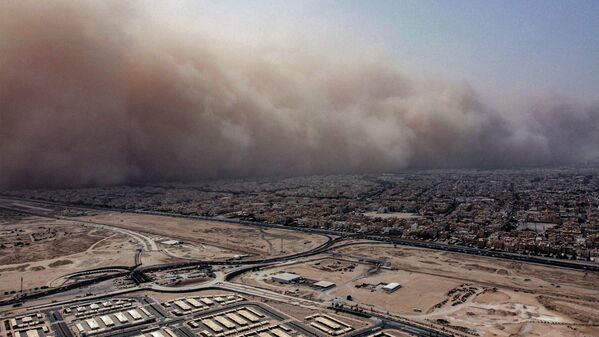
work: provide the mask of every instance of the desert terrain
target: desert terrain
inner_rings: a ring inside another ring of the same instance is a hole
[[[1,208],[0,249],[0,298],[14,296],[19,290],[22,277],[24,293],[67,284],[81,278],[72,278],[72,274],[97,268],[120,267],[129,267],[139,264],[145,266],[200,260],[225,260],[235,258],[260,258],[291,254],[311,249],[327,241],[326,236],[269,228],[262,228],[212,221],[190,220],[180,218],[117,212],[84,211],[22,201],[11,201],[5,202],[6,208]]]
[[[343,308],[421,327],[429,327],[459,336],[489,336],[506,337],[529,336],[585,337],[599,335],[599,294],[596,286],[599,282],[598,273],[442,251],[402,246],[348,236],[329,243],[325,251],[315,250],[330,239],[320,234],[189,218],[57,206],[23,201],[11,202],[1,209],[2,235],[0,239],[0,300],[73,285],[102,276],[108,279],[49,296],[55,301],[81,301],[89,295],[95,296],[116,291],[143,293],[158,299],[173,297],[169,293],[196,294],[216,293],[224,289],[270,305],[301,321],[311,312],[313,306]],[[285,283],[274,281],[273,276],[286,272],[301,276],[301,280]],[[24,303],[24,311],[48,302],[42,297]],[[134,277],[132,272],[110,278],[110,274],[136,269],[147,275]],[[317,281],[333,282],[335,286],[324,289],[314,286]],[[395,291],[385,291],[384,285],[399,283]],[[270,256],[277,258],[261,266],[257,263]],[[293,257],[294,253],[312,251],[306,257]],[[363,323],[358,319],[352,325],[359,328]],[[401,336],[407,332],[403,330],[390,335]],[[246,268],[246,262],[257,267]],[[19,290],[22,277],[23,293]]]
[[[143,232],[175,239],[179,239],[197,244],[206,244],[220,248],[226,251],[234,251],[240,254],[246,254],[257,257],[270,257],[295,253],[311,249],[327,241],[325,236],[272,228],[262,228],[215,221],[195,220],[175,217],[115,212],[99,212],[95,215],[78,217],[77,220],[110,225],[130,230]]]
[[[517,263],[458,254],[409,248],[399,248],[389,245],[363,243],[332,250],[330,254],[322,255],[311,260],[269,268],[244,275],[235,281],[305,298],[333,301],[339,299],[351,306],[357,305],[367,311],[381,312],[408,318],[419,322],[441,324],[450,329],[481,336],[544,336],[551,330],[551,336],[593,336],[599,334],[599,329],[596,324],[599,319],[599,297],[596,286],[599,282],[599,275],[571,270],[550,268],[538,265]],[[335,287],[325,290],[318,290],[303,284],[282,284],[271,280],[272,276],[283,272],[293,273],[310,280],[324,280],[336,283]],[[392,282],[399,283],[402,288],[390,293],[381,290],[381,286]],[[384,261],[382,266],[359,262],[369,258]]]

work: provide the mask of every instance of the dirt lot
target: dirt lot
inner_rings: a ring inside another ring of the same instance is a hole
[[[305,262],[284,265],[273,268],[245,274],[234,281],[238,283],[253,285],[260,287],[267,287],[282,293],[287,293],[309,299],[316,299],[324,301],[331,299],[330,291],[322,291],[314,289],[307,285],[290,285],[277,283],[271,280],[272,276],[284,272],[295,273],[306,279],[317,281],[323,280],[335,283],[338,287],[347,284],[351,283],[364,277],[369,273],[371,267],[362,263],[351,262],[330,258],[318,257]]]
[[[383,259],[386,265],[377,270],[373,266],[354,262],[357,266],[350,271],[342,271],[327,267],[337,265],[336,259],[328,258],[272,268],[245,275],[235,282],[250,284],[313,299],[326,300],[343,299],[347,305],[359,305],[365,309],[398,315],[422,322],[443,325],[457,332],[476,334],[483,336],[540,336],[551,330],[551,336],[599,336],[599,326],[586,326],[586,323],[599,324],[599,277],[595,274],[456,254],[408,248],[395,248],[389,245],[372,245],[364,244],[337,249],[345,259],[341,263],[342,269],[354,258],[366,258]],[[302,285],[286,285],[270,281],[270,276],[283,271],[296,273],[307,278],[326,280],[337,283],[337,287],[324,291],[318,291]],[[379,287],[390,282],[400,283],[402,287],[394,292],[386,293]]]
[[[33,262],[10,264],[4,264],[0,266],[0,297],[4,296],[4,292],[14,290],[18,290],[20,286],[20,278],[23,277],[23,288],[26,290],[46,286],[57,285],[58,280],[64,275],[87,269],[117,265],[133,265],[134,261],[134,246],[124,237],[115,236],[111,238],[110,242],[103,241],[101,245],[97,245],[93,249],[89,249],[82,252],[65,255],[58,257]]]
[[[50,259],[84,251],[92,245],[108,236],[111,232],[104,230],[91,228],[87,226],[74,224],[67,221],[56,220],[33,217],[29,217],[12,224],[0,226],[0,265],[31,262]]]
[[[242,275],[234,281],[314,300],[329,301],[340,299],[347,305],[357,305],[364,309],[444,326],[450,330],[472,336],[533,336],[578,337],[599,336],[599,274],[450,253],[411,248],[396,248],[390,245],[364,243],[345,247],[308,259]],[[129,266],[135,264],[135,250],[144,247],[140,260],[146,265],[189,259],[226,259],[240,254],[261,257],[289,254],[313,248],[325,242],[326,237],[276,229],[268,229],[216,222],[114,212],[94,212],[94,215],[76,216],[61,220],[2,213],[0,229],[0,299],[12,296],[11,291],[18,290],[21,278],[26,291],[44,286],[56,286],[65,282],[65,275],[87,269],[118,265]],[[307,284],[284,285],[270,281],[273,274],[290,271],[313,281],[322,280],[334,282],[337,287],[318,291]],[[300,306],[261,299],[301,320],[312,311]],[[391,293],[384,292],[380,287],[391,282],[401,283],[401,288]],[[379,267],[363,262],[368,259],[380,260],[384,266]],[[182,240],[183,244],[164,244],[168,238]],[[110,285],[101,285],[104,292],[112,289]]]
[[[144,265],[167,263],[189,259],[227,259],[237,255],[266,256],[288,254],[312,248],[325,242],[326,237],[275,229],[265,229],[214,222],[196,221],[176,218],[104,212],[94,216],[55,219],[11,214],[5,214],[4,223],[0,228],[0,298],[12,297],[11,291],[19,291],[21,276],[23,280],[23,289],[27,291],[46,286],[56,286],[62,284],[64,275],[88,269],[118,265],[129,266],[135,264],[135,253],[138,248],[145,247],[140,257]],[[179,238],[185,242],[179,245],[164,245],[160,240],[166,238]],[[125,231],[113,227],[98,225],[92,222],[105,223],[139,231],[144,233]]]
[[[61,276],[83,270],[101,267],[120,265],[128,266],[134,264],[134,256],[137,245],[126,235],[109,230],[69,221],[35,217],[21,217],[8,224],[4,224],[0,228],[3,234],[0,240],[4,246],[0,246],[0,298],[11,296],[10,292],[19,290],[21,277],[23,278],[23,287],[25,291],[34,290],[43,286],[55,286],[62,283]],[[15,247],[15,242],[20,242],[19,246]]]
[[[135,248],[128,237],[112,231],[70,221],[29,216],[19,216],[14,218],[0,227],[0,299],[12,296],[11,292],[20,290],[21,277],[23,280],[23,288],[26,292],[40,287],[57,285],[57,281],[64,275],[87,269],[116,265],[133,265]]]
[[[599,283],[599,274],[538,265],[459,254],[411,248],[394,248],[390,245],[371,245],[366,244],[341,248],[337,250],[346,256],[372,257],[385,260],[389,266],[397,269],[447,277],[466,282],[474,280],[480,283],[498,286],[503,286],[518,289],[525,289],[551,293],[572,294],[576,297],[581,297],[591,300],[599,298],[597,287]]]
[[[228,259],[239,255],[239,252],[218,247],[212,245],[197,243],[192,244],[185,243],[178,245],[160,245],[165,254],[172,257],[182,259],[200,259],[219,260]]]
[[[588,323],[599,324],[599,303],[598,274],[456,254],[409,248],[395,248],[385,245],[358,245],[339,249],[345,255],[378,258],[383,258],[394,271],[385,271],[373,277],[370,283],[398,281],[403,287],[392,294],[384,294],[378,291],[367,293],[362,290],[340,287],[333,295],[353,294],[355,300],[371,304],[386,310],[407,315],[414,319],[430,321],[445,320],[448,326],[464,327],[485,336],[536,336],[551,331],[551,336],[599,336],[599,326],[584,326]],[[421,309],[422,313],[410,312],[410,307]]]
[[[112,225],[131,230],[139,231],[197,243],[206,243],[230,251],[262,257],[266,257],[290,254],[307,250],[315,247],[325,242],[327,237],[287,230],[261,228],[220,222],[188,219],[172,217],[111,212],[101,212],[96,215],[79,217],[77,219]]]

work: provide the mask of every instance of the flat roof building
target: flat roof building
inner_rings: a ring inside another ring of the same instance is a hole
[[[321,281],[314,283],[313,286],[318,288],[321,289],[329,289],[335,287],[335,283],[334,283],[327,281]]]
[[[27,337],[39,337],[39,335],[36,329],[32,329],[34,330],[28,330],[26,333]]]
[[[200,301],[207,305],[213,305],[214,303],[213,301],[208,298],[200,298]]]
[[[174,302],[180,309],[184,311],[188,311],[192,309],[190,306],[181,300],[178,300]]]
[[[143,318],[139,313],[137,310],[133,309],[131,310],[128,311],[128,312],[134,320],[138,320]]]
[[[291,273],[283,272],[284,273],[277,274],[272,276],[272,280],[281,283],[293,283],[298,281],[302,279],[303,278],[299,275]]]
[[[247,310],[243,309],[242,309],[238,311],[239,314],[252,322],[256,322],[260,320],[258,316]]]
[[[119,321],[120,323],[124,323],[128,322],[128,320],[124,314],[120,312],[119,312],[115,314],[115,316]]]
[[[178,240],[174,240],[170,239],[168,240],[163,241],[160,243],[167,245],[177,245],[182,243],[182,242]]]
[[[114,324],[113,320],[107,315],[103,315],[105,316],[101,316],[100,318],[104,324],[105,325],[108,327],[113,326]]]
[[[99,325],[97,323],[94,318],[89,318],[91,319],[87,319],[86,322],[90,328],[90,329],[94,330],[99,329]]]
[[[384,291],[390,293],[395,291],[400,288],[401,288],[401,285],[399,283],[391,282],[393,283],[389,283],[382,288]]]
[[[195,299],[193,298],[188,298],[187,301],[188,302],[193,306],[197,308],[203,307],[203,305]]]

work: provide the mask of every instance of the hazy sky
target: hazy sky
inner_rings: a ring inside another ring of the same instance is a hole
[[[369,1],[230,1],[21,0],[0,2],[0,189],[41,186],[76,186],[257,176],[396,171],[407,168],[496,168],[575,164],[599,160],[599,1]]]
[[[312,34],[316,31],[326,36],[330,44],[331,38],[350,43],[365,43],[366,48],[380,48],[391,54],[398,62],[432,75],[450,77],[455,80],[464,80],[478,87],[490,90],[502,90],[511,94],[523,91],[532,94],[554,92],[582,99],[599,99],[599,1],[589,0],[564,1],[552,0],[491,0],[487,1],[455,0],[434,1],[428,0],[409,1],[395,0],[337,0],[293,1],[270,0],[254,1],[221,0],[217,1],[189,1],[166,5],[167,9],[189,17],[201,24],[205,20],[216,21],[233,31],[256,39],[278,37],[296,38],[303,33]]]

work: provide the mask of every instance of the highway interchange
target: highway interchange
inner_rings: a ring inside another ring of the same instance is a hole
[[[137,285],[131,288],[101,295],[99,298],[145,290],[160,292],[177,292],[196,291],[208,289],[220,289],[265,298],[270,300],[289,303],[310,308],[321,308],[323,303],[294,297],[263,289],[231,282],[231,279],[244,273],[286,262],[296,261],[342,247],[369,242],[376,244],[388,244],[438,250],[532,263],[589,271],[599,271],[599,267],[594,265],[494,251],[481,250],[474,247],[452,246],[434,242],[424,242],[405,240],[391,240],[385,237],[328,231],[320,229],[295,228],[273,224],[253,223],[242,221],[230,221],[243,225],[277,228],[321,234],[327,236],[327,241],[319,246],[309,250],[284,256],[255,260],[218,261],[200,260],[145,266],[139,258],[140,254],[136,254],[136,261],[130,266],[113,266],[81,271],[76,274],[100,275],[81,282],[72,283],[67,286],[53,288],[6,301],[0,302],[0,307],[21,304],[26,301],[57,294],[115,278],[127,276],[133,279]],[[219,271],[213,279],[208,282],[186,287],[173,288],[157,285],[146,274],[151,272],[178,269],[192,266],[226,266],[231,268],[227,271]],[[368,316],[377,319],[379,323],[366,332],[354,333],[354,337],[368,334],[375,330],[384,327],[396,329],[419,336],[453,336],[448,333],[419,323],[375,313],[367,313]],[[115,231],[129,236],[139,244],[142,250],[147,251],[158,250],[156,242],[146,234],[99,222],[75,220],[94,226]],[[1,206],[1,208],[34,216],[73,220],[73,218],[48,213],[32,208]],[[71,337],[70,332],[60,317],[55,317],[54,325],[66,337]],[[194,219],[224,221],[219,219],[154,212],[142,212],[155,215],[184,217]],[[366,314],[361,310],[344,308],[345,311],[351,311],[355,314]],[[36,204],[58,206],[53,203],[46,203],[35,201]],[[90,210],[79,206],[75,209]],[[63,207],[74,207],[71,205],[59,205]],[[130,332],[121,336],[134,335]]]

